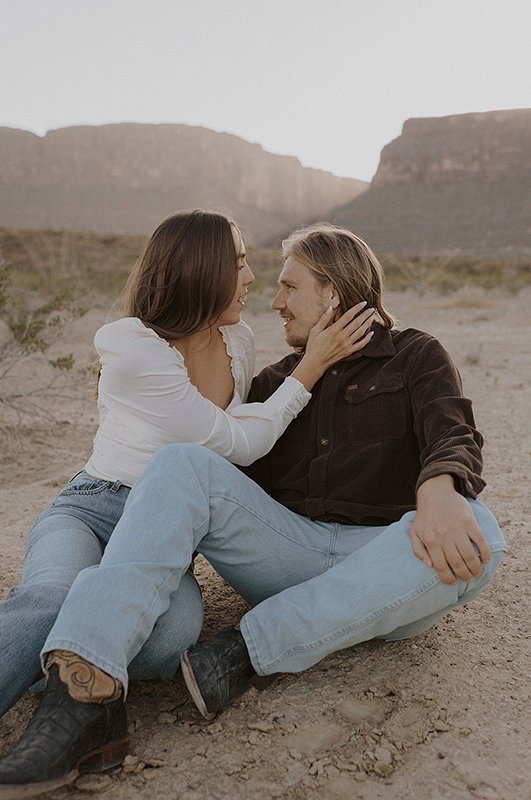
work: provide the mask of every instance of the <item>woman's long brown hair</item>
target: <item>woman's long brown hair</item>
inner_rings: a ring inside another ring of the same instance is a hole
[[[189,335],[212,324],[231,302],[237,285],[237,254],[232,229],[238,230],[234,222],[222,214],[200,210],[176,213],[162,222],[152,235],[128,279],[123,296],[124,313],[128,316],[136,317],[165,339],[175,339]]]

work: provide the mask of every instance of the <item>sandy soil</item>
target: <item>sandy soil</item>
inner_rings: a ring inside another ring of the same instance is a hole
[[[180,677],[170,684],[134,684],[128,705],[134,748],[125,765],[109,775],[83,777],[74,789],[56,791],[53,796],[78,798],[87,792],[120,800],[163,799],[249,798],[403,800],[407,798],[515,800],[530,798],[530,700],[529,549],[528,442],[530,397],[529,290],[514,295],[465,289],[447,297],[409,293],[390,295],[388,304],[405,326],[418,327],[436,334],[452,353],[463,375],[466,393],[473,398],[478,426],[486,435],[485,474],[488,485],[483,497],[496,514],[511,546],[496,580],[476,602],[455,612],[418,639],[391,644],[369,643],[333,655],[304,674],[262,679],[211,724],[202,720],[188,699]],[[27,529],[67,478],[81,467],[88,455],[97,417],[89,388],[75,399],[49,400],[59,420],[54,424],[38,421],[22,430],[15,454],[6,453],[1,474],[0,585],[3,595],[18,578]],[[207,611],[206,634],[236,621],[246,606],[203,562],[200,569]],[[259,367],[286,352],[278,320],[266,312],[248,318],[257,333]],[[27,695],[0,722],[0,753],[7,751],[28,718],[37,698]],[[69,329],[70,340],[82,360],[92,357],[91,336],[104,315],[93,311]]]

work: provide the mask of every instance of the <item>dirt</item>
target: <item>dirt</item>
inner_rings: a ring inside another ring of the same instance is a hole
[[[201,718],[189,700],[180,676],[170,683],[134,684],[127,702],[134,747],[123,766],[108,774],[83,776],[74,788],[57,790],[50,797],[79,799],[87,794],[124,800],[149,798],[199,800],[210,798],[312,800],[405,800],[410,798],[520,800],[531,797],[530,725],[529,522],[529,427],[531,352],[529,345],[529,289],[514,295],[500,290],[485,292],[465,288],[453,295],[390,294],[388,304],[404,326],[417,327],[435,334],[451,352],[462,373],[466,394],[473,399],[478,426],[485,436],[485,475],[488,485],[482,497],[497,516],[511,548],[495,580],[475,602],[456,611],[418,639],[393,643],[370,642],[332,655],[305,673],[258,680],[241,698],[209,724]],[[97,421],[92,392],[87,388],[73,399],[49,398],[42,408],[53,407],[55,423],[36,419],[21,429],[13,451],[4,453],[0,494],[2,511],[0,585],[3,596],[19,575],[27,530],[66,479],[84,465]],[[202,562],[198,568],[206,605],[205,635],[237,621],[246,607],[242,600]],[[269,311],[248,316],[258,341],[258,367],[286,353],[280,323]],[[29,694],[0,720],[0,753],[5,753],[20,733],[38,699]],[[70,326],[68,345],[84,358],[90,358],[92,334],[105,317],[94,311]]]

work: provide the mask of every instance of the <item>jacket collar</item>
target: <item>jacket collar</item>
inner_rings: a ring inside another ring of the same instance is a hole
[[[343,359],[343,361],[350,362],[364,357],[377,358],[392,356],[396,354],[396,349],[392,340],[391,331],[385,328],[379,323],[374,323],[372,328],[374,335],[369,343],[361,350]]]

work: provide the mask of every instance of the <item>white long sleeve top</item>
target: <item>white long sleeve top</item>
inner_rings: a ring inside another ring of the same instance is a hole
[[[136,318],[123,318],[99,328],[93,340],[102,365],[98,389],[100,424],[93,443],[93,452],[84,469],[94,476],[106,480],[120,481],[130,487],[143,471],[153,453],[166,444],[184,442],[202,444],[236,464],[247,465],[268,452],[290,422],[307,403],[311,396],[297,379],[289,376],[265,403],[245,403],[254,371],[254,334],[245,322],[220,328],[230,359],[235,388],[234,395],[227,409],[223,410],[202,395],[190,381],[182,354]]]

